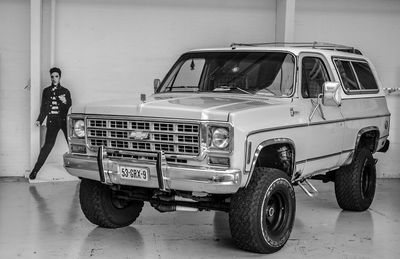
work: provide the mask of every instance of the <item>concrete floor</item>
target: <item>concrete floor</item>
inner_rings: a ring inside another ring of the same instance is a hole
[[[161,214],[146,204],[142,213],[136,222],[129,227],[113,230],[98,228],[87,221],[80,209],[78,198],[79,186],[78,181],[29,184],[24,180],[2,178],[0,182],[0,258],[167,258],[323,258],[400,258],[400,179],[378,180],[377,191],[374,202],[368,211],[357,213],[341,211],[336,203],[332,183],[324,184],[315,181],[316,186],[320,191],[319,197],[313,199],[306,196],[301,190],[297,190],[297,211],[294,229],[285,247],[277,253],[270,255],[262,255],[241,251],[235,247],[230,237],[227,214],[220,212],[178,212]]]

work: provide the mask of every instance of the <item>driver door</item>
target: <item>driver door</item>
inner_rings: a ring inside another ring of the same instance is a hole
[[[343,144],[344,132],[344,123],[341,111],[340,106],[326,106],[322,104],[323,83],[329,81],[334,81],[332,72],[329,67],[327,60],[323,56],[312,53],[305,53],[300,55],[300,71],[301,91],[300,95],[303,100],[306,112],[308,116],[307,142],[305,167],[302,176],[308,176],[330,170],[338,166]]]

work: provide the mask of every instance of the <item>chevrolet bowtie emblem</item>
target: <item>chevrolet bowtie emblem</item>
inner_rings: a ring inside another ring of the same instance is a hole
[[[148,139],[149,137],[149,133],[147,132],[137,131],[133,131],[129,134],[129,138],[137,140],[141,140]]]

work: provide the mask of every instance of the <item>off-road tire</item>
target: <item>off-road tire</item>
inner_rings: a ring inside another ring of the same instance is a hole
[[[369,208],[373,200],[376,186],[376,171],[375,162],[371,153],[371,151],[365,148],[360,148],[355,154],[353,161],[350,165],[342,167],[336,172],[335,179],[335,191],[337,203],[343,210],[358,211],[363,211]]]
[[[82,179],[80,186],[79,198],[80,198],[81,209],[88,220],[94,224],[106,228],[118,228],[128,226],[132,224],[141,213],[144,203],[143,201],[132,201],[120,200],[113,197],[113,192],[109,187],[97,181]]]
[[[272,168],[256,168],[247,187],[239,190],[232,198],[230,207],[229,218],[230,228],[232,237],[236,245],[240,248],[248,251],[260,253],[272,253],[281,249],[287,241],[291,233],[295,217],[296,203],[294,190],[289,178],[283,171]]]

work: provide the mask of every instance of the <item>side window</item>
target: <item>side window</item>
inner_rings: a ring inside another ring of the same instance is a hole
[[[344,88],[349,91],[355,90],[359,89],[355,75],[351,66],[350,61],[336,60],[335,59],[335,64],[336,66]]]
[[[370,90],[377,90],[378,88],[376,81],[370,68],[368,64],[363,62],[352,62],[353,66],[358,78],[360,85],[360,89],[363,90],[363,89]]]
[[[301,85],[303,98],[317,98],[320,93],[322,93],[322,87],[325,81],[329,81],[329,77],[325,66],[323,62],[320,58],[314,57],[306,57],[302,59],[302,80]]]
[[[347,92],[352,92],[357,93],[374,91],[378,90],[377,84],[373,74],[368,64],[368,63],[360,61],[355,61],[343,60],[335,59],[334,61],[341,80],[342,84],[344,88]]]

